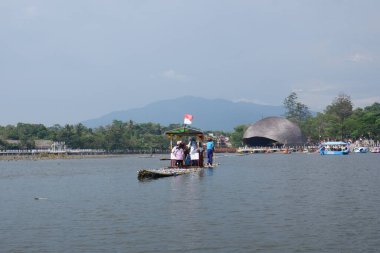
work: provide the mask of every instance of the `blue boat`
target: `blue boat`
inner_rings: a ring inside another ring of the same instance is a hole
[[[320,150],[320,154],[323,155],[345,155],[349,154],[349,144],[345,142],[342,142],[336,141],[334,142],[326,142],[321,144]]]

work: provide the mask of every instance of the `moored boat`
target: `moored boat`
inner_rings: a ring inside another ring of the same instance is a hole
[[[370,150],[369,149],[368,147],[355,147],[353,151],[353,152],[358,153],[366,153]]]
[[[321,144],[320,150],[320,154],[323,155],[345,155],[349,154],[349,147],[348,143],[339,141],[335,141],[337,142],[326,142]]]

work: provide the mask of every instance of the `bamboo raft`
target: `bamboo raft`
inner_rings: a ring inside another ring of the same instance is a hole
[[[171,167],[156,169],[142,169],[137,171],[138,173],[138,180],[151,179],[155,179],[165,177],[177,176],[180,175],[193,173],[198,172],[204,169],[209,169],[217,167],[220,164],[215,164],[211,166],[202,167],[198,167],[178,168]]]
[[[185,166],[180,168],[173,166],[175,162],[174,158],[170,157],[171,158],[160,158],[160,160],[170,160],[171,162],[170,166],[158,169],[144,169],[138,170],[138,180],[150,179],[154,179],[163,177],[167,177],[180,175],[192,173],[201,171],[205,168],[212,168],[217,166],[219,164],[214,164],[213,166],[209,166],[203,167],[203,154],[204,150],[199,153],[199,157],[193,160],[198,160],[197,165],[191,166]],[[180,140],[183,138],[194,137],[198,139],[198,141],[202,141],[204,138],[204,133],[196,129],[190,128],[185,125],[183,127],[177,128],[166,132],[165,135],[170,138],[170,151],[173,147],[173,139]]]
[[[138,178],[139,180],[148,179],[154,179],[164,177],[176,176],[186,174],[197,172],[203,169],[204,168],[198,167],[194,168],[171,168],[151,169],[143,169],[138,171]]]

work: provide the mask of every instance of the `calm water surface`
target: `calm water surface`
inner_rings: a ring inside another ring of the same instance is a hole
[[[294,154],[288,155],[272,154],[268,155],[227,156],[215,158],[221,165],[215,169],[206,169],[200,173],[143,182],[137,180],[137,170],[141,168],[155,168],[165,165],[157,158],[143,158],[136,156],[102,159],[35,161],[0,161],[0,252],[224,252],[379,252],[380,246],[380,154],[354,154],[347,156],[321,156],[314,154]]]

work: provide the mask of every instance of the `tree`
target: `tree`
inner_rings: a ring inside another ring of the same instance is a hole
[[[230,138],[231,142],[234,147],[240,147],[243,143],[243,139],[244,133],[247,128],[247,126],[245,125],[239,125],[234,128],[234,132],[232,133]]]
[[[373,137],[375,138],[379,138],[380,136],[380,104],[378,103],[374,103],[373,105],[365,107],[364,109],[365,115],[363,122],[367,127],[366,132],[367,130],[368,136],[369,138]]]
[[[308,120],[311,116],[308,106],[298,101],[298,98],[296,93],[295,92],[291,92],[289,96],[285,98],[283,104],[286,110],[285,114],[286,118],[300,125]]]
[[[65,144],[69,147],[78,148],[75,143],[75,131],[73,126],[68,124],[67,124],[62,128],[61,128],[57,134],[57,141],[61,142],[65,142]]]
[[[339,127],[340,125],[340,136],[343,141],[344,135],[344,125],[345,121],[353,112],[353,105],[350,96],[347,95],[343,93],[341,93],[333,100],[332,104],[327,106],[325,110],[325,113],[334,117],[338,122]]]
[[[322,140],[323,136],[326,136],[327,126],[327,121],[326,116],[322,113],[317,113],[315,117],[311,117],[303,124],[303,128],[302,130],[305,137],[307,137],[307,141],[311,143],[315,142],[319,142]]]
[[[364,131],[363,131],[366,127],[364,126],[363,119],[365,113],[363,109],[362,108],[358,108],[353,111],[352,115],[345,120],[345,130],[350,133],[350,138],[355,139],[357,139],[363,136]]]
[[[125,141],[123,140],[124,126],[123,122],[118,120],[113,120],[112,125],[108,126],[106,135],[109,143],[107,149],[112,150],[117,150],[119,151],[124,149],[125,147]]]
[[[350,117],[346,121],[345,126],[349,128],[354,138],[358,138],[363,137],[375,139],[380,137],[380,103],[374,103],[373,105],[365,107],[364,109],[360,108],[355,109]]]

